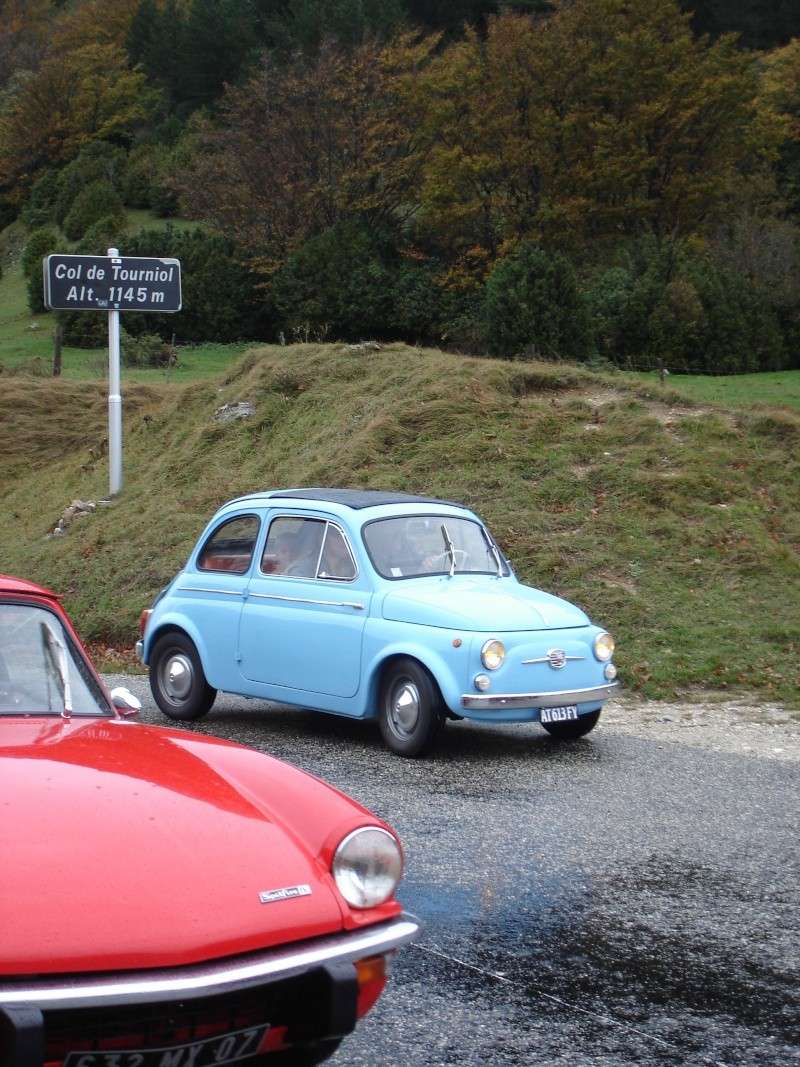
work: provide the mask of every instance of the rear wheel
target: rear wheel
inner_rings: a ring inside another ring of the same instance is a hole
[[[555,723],[541,724],[548,733],[556,739],[565,741],[574,740],[586,735],[597,725],[601,711],[597,710],[580,716],[578,719]]]
[[[440,695],[433,679],[423,667],[412,659],[403,659],[395,662],[387,669],[381,689],[379,720],[380,730],[386,745],[397,754],[408,757],[420,756],[431,748],[444,724],[445,718]]]
[[[154,698],[162,712],[170,718],[181,721],[195,721],[206,715],[214,703],[217,691],[207,683],[199,656],[193,643],[185,634],[178,632],[169,632],[157,640],[150,657],[149,678]]]

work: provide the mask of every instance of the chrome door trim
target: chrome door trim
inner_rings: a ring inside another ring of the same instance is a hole
[[[295,597],[288,596],[277,594],[268,594],[249,591],[248,598],[256,598],[322,606],[348,607],[358,610],[364,610],[365,605],[358,602],[334,601]]]
[[[240,590],[232,590],[219,588],[201,587],[180,587],[179,591],[184,592],[213,593],[212,594],[220,593],[233,596],[242,597],[244,593]]]

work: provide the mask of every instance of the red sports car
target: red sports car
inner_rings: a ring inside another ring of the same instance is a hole
[[[393,830],[349,798],[315,778],[248,748],[179,730],[143,726],[133,721],[137,702],[125,689],[107,693],[54,593],[24,581],[0,576],[0,1061],[2,1067],[205,1067],[225,1064],[310,1065],[326,1059],[376,1000],[385,986],[387,957],[419,930],[393,897],[402,869],[402,851]]]

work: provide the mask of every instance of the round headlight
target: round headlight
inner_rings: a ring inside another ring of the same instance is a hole
[[[383,903],[392,896],[401,878],[403,865],[401,849],[396,839],[389,832],[377,827],[365,827],[354,831],[344,838],[336,850],[332,866],[333,874],[338,890],[350,905],[357,908],[370,908]]]
[[[481,649],[480,657],[484,667],[488,670],[497,670],[502,664],[505,657],[505,649],[503,644],[498,640],[492,639],[485,642]]]
[[[603,662],[610,660],[614,653],[615,647],[615,642],[612,636],[607,633],[599,633],[594,640],[594,653],[597,659]]]

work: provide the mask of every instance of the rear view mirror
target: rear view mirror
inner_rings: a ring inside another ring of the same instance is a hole
[[[129,717],[136,716],[141,711],[142,705],[138,698],[125,687],[115,687],[110,693],[113,706],[123,717]]]

